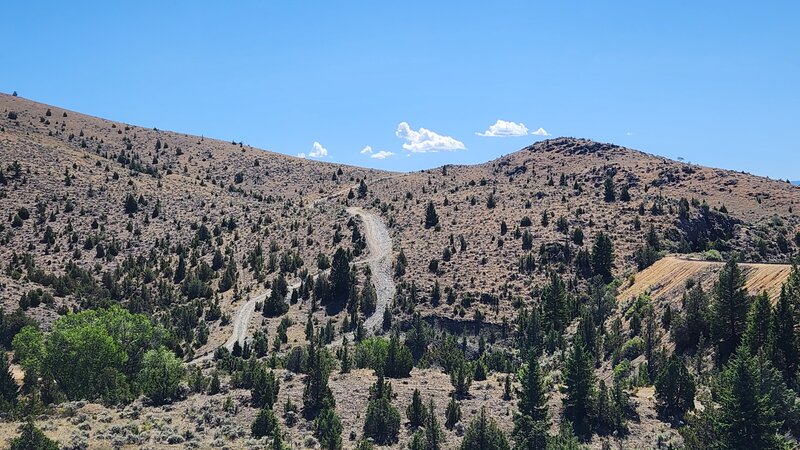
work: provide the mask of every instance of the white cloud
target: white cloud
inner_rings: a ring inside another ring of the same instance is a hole
[[[371,146],[367,145],[359,152],[362,154],[372,154],[373,152],[373,150]]]
[[[528,134],[528,128],[522,123],[517,123],[498,119],[495,124],[491,125],[484,133],[477,132],[476,135],[486,137],[509,137],[524,136]]]
[[[535,131],[530,133],[531,135],[542,136],[551,136],[546,130],[540,127]]]
[[[415,153],[420,153],[444,151],[453,151],[466,149],[465,145],[461,142],[449,136],[444,136],[427,129],[421,128],[417,131],[413,130],[407,122],[401,122],[398,126],[396,132],[396,136],[407,141],[402,145],[405,150]]]
[[[315,141],[313,144],[312,149],[308,156],[315,158],[323,158],[328,156],[328,150],[319,143]]]
[[[383,150],[376,153],[370,155],[371,158],[380,159],[382,160],[390,156],[392,156],[395,154],[392,152]]]

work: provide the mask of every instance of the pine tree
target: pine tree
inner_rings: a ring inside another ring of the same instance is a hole
[[[177,267],[174,274],[174,282],[179,283],[185,278],[186,272],[186,263],[185,258],[183,253],[180,253],[178,261]]]
[[[392,378],[408,378],[413,367],[413,358],[410,349],[400,341],[399,333],[397,332],[392,334],[387,352],[384,369],[385,376]]]
[[[435,410],[435,404],[432,398],[429,402],[427,413],[426,413],[424,425],[425,429],[425,434],[426,450],[442,450],[444,442],[444,434],[436,417]]]
[[[452,430],[455,424],[461,421],[461,409],[459,404],[454,397],[450,397],[450,399],[446,408],[445,419],[446,417],[445,427]]]
[[[346,335],[343,339],[341,355],[341,363],[340,372],[343,374],[349,373],[351,369],[352,365],[352,360],[349,353],[349,347]]]
[[[277,420],[272,410],[267,407],[263,407],[258,413],[251,426],[251,434],[255,437],[271,436],[278,426]]]
[[[593,370],[592,359],[580,339],[576,339],[572,351],[567,359],[565,372],[566,384],[566,395],[563,400],[566,416],[581,425],[588,425],[584,422],[591,413],[595,396],[595,378]]]
[[[362,178],[359,183],[358,190],[358,198],[362,199],[366,197],[368,190],[367,186],[364,180]]]
[[[350,274],[350,263],[349,258],[345,250],[340,247],[335,251],[332,261],[332,265],[330,273],[331,293],[332,299],[337,301],[346,299],[350,290],[351,281]]]
[[[604,282],[608,283],[613,280],[612,269],[614,261],[613,244],[610,238],[605,233],[601,232],[596,236],[592,251],[592,266],[594,274],[602,276]]]
[[[549,282],[542,291],[541,301],[545,325],[547,331],[562,332],[566,324],[567,320],[566,299],[566,289],[562,278],[554,271],[549,274]]]
[[[721,376],[719,398],[720,409],[718,427],[721,433],[721,438],[723,445],[730,449],[778,449],[777,433],[780,423],[776,418],[775,406],[768,396],[759,392],[759,375],[756,360],[745,352],[737,352]]]
[[[494,420],[487,418],[485,407],[481,409],[481,414],[469,424],[465,432],[460,448],[462,450],[510,450],[510,445],[505,435],[499,428]]]
[[[465,399],[469,394],[469,388],[471,384],[471,380],[469,374],[469,364],[460,359],[458,364],[451,373],[451,383],[454,389],[453,396],[458,399]]]
[[[773,359],[775,367],[783,374],[784,380],[789,381],[793,381],[797,372],[798,362],[798,347],[797,336],[795,333],[795,319],[793,307],[787,289],[787,285],[782,286],[780,297],[775,310],[772,342],[774,342],[775,350]]]
[[[709,313],[708,297],[698,282],[683,295],[683,312],[673,319],[670,329],[671,338],[675,343],[676,351],[683,351],[696,348],[701,338],[709,335],[710,328],[709,321],[710,311]]]
[[[396,408],[391,404],[391,386],[388,382],[384,382],[382,371],[379,369],[377,383],[370,388],[371,398],[369,402],[364,425],[364,436],[374,439],[377,444],[382,445],[392,444],[397,441],[400,429],[400,415]]]
[[[338,450],[342,449],[342,433],[343,427],[340,419],[334,408],[330,407],[325,407],[319,414],[315,420],[315,432],[323,450]]]
[[[418,389],[415,389],[412,396],[412,401],[406,409],[406,415],[409,421],[409,424],[412,429],[416,429],[424,424],[426,420],[426,408],[422,401],[420,393]]]
[[[14,379],[10,371],[10,367],[7,355],[4,351],[0,351],[0,412],[8,412],[16,404],[19,388]]]
[[[315,418],[322,409],[334,407],[335,404],[333,396],[328,384],[329,369],[322,355],[323,350],[318,347],[316,339],[312,339],[308,347],[307,372],[303,396],[304,408],[303,412],[306,417],[310,419]]]
[[[426,206],[425,219],[425,228],[429,228],[434,227],[439,224],[439,219],[432,201],[429,201]]]
[[[514,426],[512,434],[515,450],[544,450],[547,444],[548,416],[546,389],[538,359],[535,352],[529,351],[529,356],[527,364],[520,372],[521,388],[519,392],[518,411],[514,416]]]
[[[772,309],[770,303],[768,294],[765,292],[757,296],[751,305],[747,320],[747,326],[742,338],[742,344],[752,356],[756,356],[761,350],[768,354],[773,354],[772,330],[773,326]]]
[[[138,210],[138,203],[135,197],[130,193],[128,193],[125,199],[125,203],[124,205],[126,214],[135,214]]]
[[[604,202],[614,202],[616,198],[615,189],[613,178],[609,176],[606,179],[604,183]]]
[[[681,357],[677,355],[673,354],[657,376],[655,384],[656,398],[662,413],[669,417],[675,416],[681,417],[689,410],[694,408],[695,383],[693,378],[687,369]]]
[[[32,418],[29,418],[25,424],[21,428],[21,432],[19,436],[11,440],[8,450],[58,450],[59,446],[57,442],[50,439],[39,429],[35,426]]]
[[[745,279],[735,259],[731,259],[720,272],[718,281],[714,287],[713,302],[711,306],[712,318],[712,334],[715,339],[717,347],[717,357],[721,363],[725,363],[738,346],[746,327],[746,320],[749,307],[749,299],[744,284]]]

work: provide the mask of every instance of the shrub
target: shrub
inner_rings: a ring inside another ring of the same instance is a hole
[[[143,364],[143,368],[139,375],[139,384],[144,394],[155,404],[164,404],[177,398],[180,393],[180,383],[185,371],[181,360],[176,357],[172,352],[163,347],[156,349],[150,350],[144,354]]]
[[[258,413],[251,426],[251,434],[255,437],[261,437],[271,435],[278,428],[278,423],[273,411],[269,408],[262,408]]]

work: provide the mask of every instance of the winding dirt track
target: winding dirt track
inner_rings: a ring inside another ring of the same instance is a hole
[[[375,332],[381,325],[384,311],[390,303],[395,293],[395,287],[391,267],[392,244],[388,230],[379,216],[357,207],[347,208],[347,212],[352,215],[358,215],[362,219],[368,252],[368,257],[355,263],[358,264],[368,264],[371,270],[373,283],[377,293],[376,311],[366,319],[364,325],[368,332]],[[223,346],[231,351],[236,343],[244,344],[255,310],[256,303],[263,302],[271,294],[271,290],[267,289],[263,292],[252,297],[238,309],[232,322],[233,327],[231,334]],[[213,359],[213,350],[191,360],[193,364]],[[301,283],[297,282],[289,286],[289,291],[298,288]]]

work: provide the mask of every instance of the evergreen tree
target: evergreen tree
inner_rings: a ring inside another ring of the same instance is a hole
[[[677,355],[673,354],[659,373],[656,379],[655,386],[655,392],[658,403],[662,413],[668,417],[676,416],[681,417],[689,410],[694,409],[695,384],[694,379],[688,371],[681,357]]]
[[[322,354],[324,350],[318,347],[316,339],[312,339],[308,347],[307,370],[308,375],[306,376],[303,396],[304,408],[304,415],[310,419],[315,418],[322,409],[334,407],[335,403],[332,393],[328,385],[329,368]]]
[[[565,375],[566,381],[566,395],[563,400],[566,416],[578,424],[585,426],[588,425],[585,421],[592,411],[595,394],[595,379],[593,368],[592,359],[580,339],[576,339],[566,363]]]
[[[224,267],[224,259],[222,253],[219,249],[216,249],[212,260],[212,264],[211,267],[215,272]]]
[[[429,228],[434,227],[439,224],[439,219],[432,201],[429,201],[426,206],[425,219],[425,228]]]
[[[366,197],[368,190],[367,186],[364,180],[362,179],[361,178],[358,188],[358,198],[362,199]]]
[[[415,389],[412,396],[412,401],[406,409],[406,415],[409,421],[409,424],[412,429],[416,429],[424,424],[426,420],[426,408],[422,401],[420,393],[418,389]]]
[[[462,450],[510,450],[510,445],[505,435],[499,428],[494,420],[487,418],[485,407],[481,409],[480,415],[473,420],[468,426],[465,432],[460,448]]]
[[[8,450],[58,450],[59,446],[57,442],[50,439],[39,429],[35,426],[32,418],[29,418],[25,424],[21,428],[21,432],[19,436],[11,440]]]
[[[469,388],[472,381],[469,374],[469,364],[461,359],[451,373],[451,383],[454,389],[453,395],[458,399],[465,399],[469,394]]]
[[[128,193],[125,199],[125,212],[128,214],[135,214],[138,210],[138,203],[135,197],[130,193]]]
[[[289,308],[289,306],[281,295],[278,289],[272,289],[263,306],[262,313],[265,317],[277,317],[281,316],[287,312]]]
[[[460,422],[462,417],[461,410],[459,403],[451,396],[446,409],[445,420],[445,427],[452,430],[456,423]]]
[[[773,358],[775,367],[783,374],[784,380],[789,381],[794,381],[798,365],[798,347],[797,336],[795,333],[795,321],[794,310],[787,289],[786,285],[782,286],[780,297],[775,310],[772,342],[776,345]]]
[[[251,426],[251,433],[253,437],[260,437],[272,435],[277,429],[279,425],[272,409],[265,407],[260,409]]]
[[[178,262],[177,267],[174,274],[174,282],[179,283],[185,278],[186,272],[186,263],[185,258],[183,253],[180,253]]]
[[[514,416],[514,426],[512,434],[515,450],[544,450],[547,444],[548,416],[546,389],[538,359],[535,352],[529,351],[529,356],[527,364],[520,372],[521,388],[519,392],[518,411]]]
[[[10,371],[10,367],[7,355],[4,351],[0,351],[0,412],[6,412],[10,411],[16,403],[19,389]]]
[[[364,425],[364,435],[375,440],[378,445],[386,445],[391,444],[397,441],[400,429],[400,415],[396,408],[391,404],[391,384],[384,382],[382,371],[378,370],[378,379],[370,390],[372,395],[368,407]]]
[[[735,259],[731,259],[720,272],[719,279],[714,288],[713,302],[711,306],[712,320],[712,334],[717,344],[717,357],[721,363],[725,363],[738,346],[746,327],[746,320],[749,307],[749,300],[744,285],[744,277]]]
[[[337,248],[332,260],[332,265],[330,273],[331,293],[333,299],[338,301],[346,299],[350,290],[351,281],[350,274],[350,261],[346,252],[341,248]]]
[[[742,338],[742,344],[752,356],[756,356],[761,350],[769,354],[773,354],[772,332],[773,326],[772,309],[770,303],[768,294],[764,292],[756,297],[751,305],[747,320],[747,326]]]
[[[604,183],[604,202],[614,202],[616,198],[615,189],[613,178],[609,176],[606,179]]]
[[[718,392],[720,406],[718,427],[720,431],[722,443],[729,449],[740,449],[744,450],[759,449],[778,449],[778,443],[777,434],[780,424],[776,417],[775,405],[768,396],[759,392],[759,373],[755,358],[751,357],[745,352],[737,352],[721,375],[719,394]]]
[[[394,378],[408,378],[413,367],[413,358],[410,349],[405,345],[400,342],[399,332],[396,332],[392,334],[386,356],[384,368],[384,372],[387,377]]]
[[[529,356],[527,364],[520,372],[521,388],[519,395],[518,408],[521,415],[529,416],[535,421],[546,421],[548,413],[546,388],[544,382],[544,378],[538,360],[534,352],[529,352]]]
[[[542,291],[541,301],[542,309],[546,330],[549,331],[561,332],[566,325],[567,319],[566,296],[566,289],[562,278],[553,270],[549,275],[549,281]]]
[[[330,407],[325,407],[320,413],[315,420],[315,432],[323,450],[338,450],[342,449],[342,433],[343,427],[340,419],[334,408]]]
[[[707,295],[704,291],[698,282],[683,295],[683,311],[673,319],[670,329],[671,338],[674,343],[677,351],[683,351],[696,348],[702,337],[707,337],[710,331],[709,318],[710,315]]]
[[[424,424],[425,430],[425,434],[426,450],[442,450],[444,446],[444,434],[436,417],[435,410],[435,402],[431,399],[429,403],[427,412],[425,416],[425,420]]]
[[[605,233],[601,232],[596,236],[592,251],[592,266],[594,274],[599,275],[603,278],[604,282],[608,283],[613,280],[612,271],[614,260],[613,244],[610,238]]]

